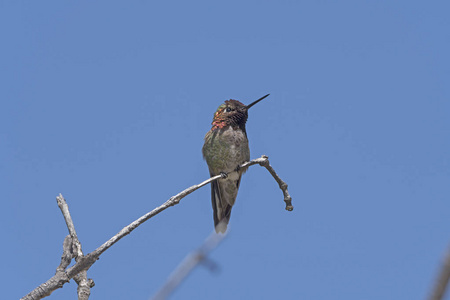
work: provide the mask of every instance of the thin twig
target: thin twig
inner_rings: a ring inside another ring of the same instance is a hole
[[[227,234],[217,234],[213,231],[198,249],[188,254],[172,273],[164,284],[157,293],[153,296],[152,300],[162,300],[166,299],[193,270],[197,265],[204,263],[208,266],[211,271],[213,271],[218,268],[212,261],[208,259],[207,255],[214,249],[218,246],[221,241],[225,238]]]
[[[74,225],[69,210],[67,202],[61,194],[59,194],[56,198],[58,206],[60,209],[62,213],[66,223],[70,236],[71,236],[73,241],[73,245],[75,246],[74,253],[77,256],[83,256],[82,250],[81,248],[81,244],[78,239]]]
[[[431,294],[430,295],[429,300],[440,300],[444,299],[444,296],[449,283],[450,277],[450,248],[449,248],[443,261],[439,275],[436,281]]]
[[[257,163],[266,168],[276,181],[279,185],[279,186],[283,193],[286,205],[285,209],[289,211],[293,211],[292,199],[287,190],[288,186],[278,175],[270,164],[268,158],[268,156],[264,155],[260,158],[256,159],[249,162],[244,163],[241,167],[249,166]]]
[[[59,272],[64,272],[65,270],[69,265],[71,261],[74,256],[73,249],[73,241],[71,236],[67,235],[64,240],[63,245],[63,253],[61,258],[61,262],[56,271]]]
[[[87,270],[99,259],[100,255],[121,239],[132,232],[135,229],[149,219],[153,217],[166,209],[179,203],[181,199],[198,189],[218,179],[222,178],[221,174],[208,179],[197,185],[192,186],[172,197],[163,204],[149,212],[122,229],[115,235],[99,247],[87,255],[81,256],[79,254],[75,265],[66,270],[65,275],[67,276],[62,277],[57,274],[28,294],[22,298],[23,300],[40,299],[48,295],[55,290],[62,287],[68,280],[73,278],[79,273]],[[255,164],[259,164],[267,169],[278,183],[284,195],[284,200],[286,203],[286,210],[292,211],[293,207],[291,203],[292,200],[287,190],[287,184],[283,181],[280,178],[269,164],[268,157],[263,155],[261,158],[255,159],[240,165],[240,168],[246,168]],[[70,217],[70,214],[67,214],[63,211],[70,232],[71,229],[71,218],[66,218],[66,216]],[[42,297],[36,297],[36,291],[45,290]],[[74,226],[71,235],[72,238],[76,237]],[[81,244],[79,248],[77,251],[81,251]],[[238,171],[234,171],[229,173],[230,174]],[[76,239],[79,243],[78,238]]]
[[[69,211],[68,204],[64,198],[61,194],[56,197],[58,205],[64,217],[66,224],[68,228],[69,234],[72,240],[73,255],[77,263],[83,256],[82,247],[80,242],[77,236],[74,224]],[[77,291],[78,296],[78,300],[88,300],[90,294],[90,290],[95,284],[93,279],[87,279],[87,270],[80,271],[80,273],[73,277],[78,286]]]

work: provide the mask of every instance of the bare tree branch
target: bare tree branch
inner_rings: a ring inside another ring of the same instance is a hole
[[[69,265],[71,261],[74,256],[73,249],[73,241],[71,236],[67,235],[63,243],[63,252],[60,265],[57,267],[56,271],[59,272],[64,272],[64,271]]]
[[[81,244],[78,239],[73,222],[72,218],[71,217],[67,203],[64,198],[60,193],[56,198],[58,206],[60,209],[64,217],[68,230],[73,242],[74,247],[75,245],[74,253],[77,257],[79,255],[82,256],[83,254],[81,248]]]
[[[22,299],[40,299],[50,295],[52,292],[58,288],[60,288],[66,283],[70,281],[70,279],[66,274],[65,270],[71,261],[74,256],[73,249],[73,241],[71,236],[67,235],[64,240],[63,245],[63,252],[60,265],[57,267],[55,275],[46,282],[42,284]]]
[[[77,236],[75,229],[69,210],[67,203],[63,196],[61,194],[56,198],[59,207],[64,217],[72,242],[73,256],[77,263],[83,255],[81,244]],[[78,274],[73,278],[78,285],[77,292],[79,300],[88,300],[90,294],[90,290],[95,284],[93,280],[87,278],[87,271],[85,270]]]
[[[196,266],[200,264],[204,264],[212,271],[217,270],[217,265],[212,261],[208,259],[207,255],[218,246],[221,241],[225,238],[227,234],[217,234],[213,231],[198,249],[188,254],[172,273],[164,284],[157,293],[153,296],[152,300],[163,300],[167,298],[179,285],[193,270]]]
[[[450,247],[447,251],[446,255],[442,264],[440,272],[433,289],[431,294],[430,295],[429,300],[440,300],[444,299],[444,297],[450,278]]]
[[[277,182],[284,195],[284,200],[286,204],[286,210],[291,211],[293,210],[292,201],[292,199],[287,190],[288,186],[278,175],[269,163],[268,156],[264,155],[260,158],[256,159],[249,162],[244,163],[241,167],[249,166],[257,163],[266,168],[273,177]]]
[[[208,179],[197,185],[194,185],[173,196],[163,204],[149,212],[122,229],[115,235],[99,247],[87,255],[83,255],[81,249],[81,245],[78,240],[67,206],[61,195],[57,198],[58,203],[63,202],[60,206],[66,221],[75,251],[79,255],[76,255],[76,263],[64,272],[58,272],[50,279],[22,298],[21,300],[40,299],[49,295],[55,290],[62,287],[66,283],[80,273],[87,270],[99,259],[100,255],[121,239],[130,233],[143,223],[166,209],[179,203],[181,199],[198,189],[216,180],[220,179],[223,175],[218,175]],[[286,203],[286,210],[293,211],[292,200],[287,190],[287,184],[278,176],[270,165],[267,156],[263,155],[261,158],[255,159],[240,165],[240,168],[245,168],[257,164],[265,167],[271,174],[277,182],[284,195],[284,200]],[[93,281],[88,280],[87,284],[93,285]],[[232,173],[238,171],[233,171],[228,174]]]

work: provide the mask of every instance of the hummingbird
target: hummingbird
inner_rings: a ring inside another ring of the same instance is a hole
[[[250,153],[248,140],[245,126],[248,118],[248,111],[251,107],[270,95],[270,93],[247,105],[232,99],[226,101],[220,105],[214,114],[212,123],[212,127],[205,136],[202,151],[203,156],[207,163],[211,177],[222,174],[222,178],[211,183],[211,199],[212,203],[214,224],[216,233],[225,233],[230,217],[232,208],[236,199],[242,175],[247,169],[238,167],[243,163],[250,160]],[[234,170],[238,172],[226,175]]]

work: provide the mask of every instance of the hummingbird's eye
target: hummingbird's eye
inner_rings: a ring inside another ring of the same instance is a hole
[[[230,112],[233,110],[229,107],[228,106],[225,110],[225,112]]]

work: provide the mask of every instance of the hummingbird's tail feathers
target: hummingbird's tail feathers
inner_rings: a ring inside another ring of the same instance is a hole
[[[227,206],[223,212],[223,214],[216,219],[216,215],[214,216],[214,220],[216,233],[220,233],[219,232],[223,233],[227,230],[227,226],[229,222],[231,213],[231,210],[232,206],[228,205]]]
[[[217,181],[213,181],[211,184],[211,197],[213,210],[213,214],[215,229],[218,234],[220,232],[225,233],[228,224],[230,219],[232,206],[230,205],[222,199],[220,190]]]
[[[216,234],[217,233],[223,233],[223,234],[225,233],[227,229],[227,225],[229,220],[226,221],[226,223],[224,219],[223,221],[219,222],[215,227]]]

